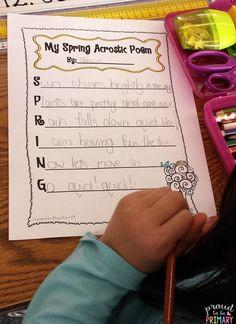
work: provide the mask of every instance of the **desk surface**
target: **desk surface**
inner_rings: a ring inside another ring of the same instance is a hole
[[[0,208],[1,212],[0,223],[0,249],[1,253],[0,262],[0,308],[23,302],[30,299],[39,285],[48,273],[57,265],[67,257],[76,245],[80,238],[66,238],[17,241],[8,241],[8,137],[7,96],[7,54],[0,54],[0,182]],[[205,128],[202,109],[203,105],[200,100],[196,100],[198,111],[199,121],[205,149],[211,179],[217,208],[219,207],[221,197],[226,181],[226,175],[221,164],[214,147]]]

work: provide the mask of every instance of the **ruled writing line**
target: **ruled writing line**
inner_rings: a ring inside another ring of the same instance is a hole
[[[95,189],[91,190],[87,189],[83,190],[61,190],[49,191],[45,193],[75,193],[92,192],[107,192],[124,191],[131,191],[138,190],[138,191],[150,189],[150,187],[146,187],[142,188],[129,188],[111,189]]]
[[[133,63],[125,63],[119,62],[121,63],[117,62],[76,62],[76,64],[81,64],[85,65],[89,64],[100,65],[128,65],[126,66],[132,65],[136,65]]]
[[[176,126],[174,125],[162,125],[156,126],[152,125],[148,126],[142,125],[134,126],[136,125],[120,126],[121,125],[107,126],[99,125],[97,126],[45,126],[45,128],[53,129],[68,128],[102,128],[172,128]]]
[[[119,87],[115,88],[109,87],[80,87],[62,86],[51,86],[53,87],[46,86],[42,86],[39,88],[44,89],[74,89],[79,90],[77,89],[94,90],[164,90],[168,89],[166,87],[154,88],[135,88]]]
[[[176,147],[176,145],[174,144],[170,144],[168,145],[144,145],[126,146],[96,146],[90,147],[72,146],[62,147],[64,146],[48,147],[44,147],[42,146],[37,148],[42,149],[95,149],[100,148],[98,149],[117,148],[146,148],[163,147]]]
[[[124,109],[137,108],[154,109],[166,109],[170,107],[168,106],[151,106],[153,107],[145,106],[126,106],[74,106],[70,105],[72,106],[41,106],[41,108],[82,108],[97,109],[101,109],[99,108],[106,109],[122,108]]]
[[[58,171],[62,170],[62,171],[85,170],[95,170],[116,169],[133,169],[150,168],[160,168],[164,166],[158,165],[152,165],[150,166],[123,166],[117,167],[119,166],[113,167],[93,167],[75,168],[60,168],[56,169],[46,168],[45,171]]]

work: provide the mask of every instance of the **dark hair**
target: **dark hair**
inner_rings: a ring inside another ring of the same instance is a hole
[[[235,167],[228,180],[221,202],[218,220],[212,229],[205,235],[201,239],[189,252],[177,260],[176,269],[176,278],[175,305],[196,312],[203,312],[207,304],[223,304],[236,305],[236,167]],[[153,306],[162,304],[164,293],[165,267],[159,271],[148,275],[140,285],[139,294],[141,299]],[[195,277],[198,276],[198,281],[188,283],[187,287],[181,286],[181,281]]]

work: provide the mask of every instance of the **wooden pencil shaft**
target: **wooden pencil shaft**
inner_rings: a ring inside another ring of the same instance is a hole
[[[167,257],[166,272],[165,290],[164,305],[164,315],[163,324],[173,324],[174,316],[174,304],[175,284],[175,277],[176,257],[176,250],[172,250]]]

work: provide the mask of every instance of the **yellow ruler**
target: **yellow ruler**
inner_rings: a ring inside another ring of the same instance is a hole
[[[45,15],[72,16],[80,17],[97,18],[120,19],[157,19],[164,18],[167,13],[178,11],[195,9],[208,7],[208,0],[162,0],[160,1],[155,1],[140,3],[124,5],[112,5],[104,7],[96,7],[89,9],[82,9],[66,10],[59,12],[44,12]],[[5,17],[0,20],[0,49],[6,48],[7,44],[6,40],[7,36],[7,22]]]

